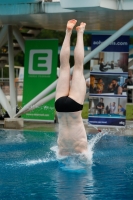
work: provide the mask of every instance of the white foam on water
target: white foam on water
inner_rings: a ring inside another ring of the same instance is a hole
[[[81,170],[87,167],[87,168],[93,164],[93,158],[94,148],[97,142],[99,142],[99,141],[104,135],[108,134],[108,131],[104,130],[103,131],[95,135],[94,135],[92,139],[88,141],[88,151],[86,155],[80,154],[74,154],[70,156],[63,156],[59,155],[58,150],[58,146],[55,146],[51,147],[51,150],[55,152],[56,158],[58,161],[60,165],[60,166],[63,170],[67,170],[71,171],[76,170]]]
[[[74,154],[71,156],[63,156],[59,155],[58,151],[59,152],[58,146],[54,146],[50,148],[53,152],[54,151],[56,158],[56,159],[59,163],[60,168],[64,169],[62,170],[73,171],[79,171],[84,170],[83,159],[82,160],[81,158],[82,157],[81,154]],[[82,161],[81,163],[81,159]],[[80,157],[80,160],[79,158]]]
[[[58,156],[58,146],[57,145],[52,147],[51,146],[50,150],[54,151],[56,155],[57,158]]]
[[[57,161],[58,160],[54,157],[56,156],[51,155],[51,151],[50,151],[46,153],[45,158],[40,158],[32,159],[28,159],[21,161],[10,163],[5,164],[8,166],[15,167],[28,166],[26,167],[30,166],[37,165],[41,164],[46,163]]]
[[[55,161],[55,159],[51,158],[46,158],[42,159],[36,159],[30,160],[28,159],[24,161],[21,161],[13,163],[9,163],[5,164],[8,166],[16,167],[20,166],[18,167],[23,166],[30,166],[39,164],[51,162]]]
[[[27,160],[23,162],[20,162],[17,164],[21,165],[30,166],[31,165],[35,165],[39,164],[46,163],[53,161],[55,161],[55,159],[43,158],[45,159],[39,159],[31,160]]]

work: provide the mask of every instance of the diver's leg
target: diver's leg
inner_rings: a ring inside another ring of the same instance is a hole
[[[56,99],[57,99],[63,96],[68,96],[70,87],[70,66],[69,62],[70,54],[70,39],[72,32],[72,30],[75,25],[77,21],[77,20],[72,19],[74,20],[69,20],[67,24],[66,31],[65,39],[64,40],[60,54],[60,66],[59,77],[56,89]]]
[[[85,96],[86,90],[86,84],[85,79],[83,73],[83,66],[84,54],[84,50],[83,35],[86,24],[85,23],[81,23],[80,26],[76,27],[77,33],[77,41],[74,53],[75,64],[74,66],[72,80],[71,86],[69,94],[69,97],[73,99],[80,104],[83,104]]]

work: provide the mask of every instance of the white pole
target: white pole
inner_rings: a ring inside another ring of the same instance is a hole
[[[132,55],[133,53],[133,49],[130,49],[129,54],[130,55]]]
[[[86,79],[90,77],[90,72],[86,73],[84,77],[86,78],[84,79]]]
[[[1,68],[1,72],[2,82],[3,80],[3,68]]]
[[[60,69],[61,68],[57,67],[57,77],[59,77]]]
[[[103,50],[105,48],[111,43],[123,34],[133,26],[133,20],[130,21],[115,33],[111,36],[105,41],[95,49],[87,55],[85,56],[84,60],[84,64],[85,64],[97,54]],[[19,114],[23,113],[26,110],[31,106],[33,105],[48,93],[53,89],[56,87],[57,81],[57,80],[49,86],[43,91],[32,100],[19,111]],[[70,71],[72,72],[73,68],[73,66]]]
[[[128,64],[128,65],[129,70],[132,65],[133,67],[133,60],[131,60]]]
[[[0,49],[4,44],[5,46],[5,42],[6,44],[8,39],[7,38],[7,32],[5,36],[3,39],[3,40],[0,45]]]
[[[29,108],[29,109],[24,112],[23,113],[23,114],[27,112],[31,111],[37,108],[45,103],[49,101],[55,97],[56,92],[54,92],[52,93],[39,101],[35,104]],[[21,115],[18,113],[14,116],[17,117]],[[21,112],[21,114],[22,114],[22,113]]]
[[[0,89],[0,102],[3,107],[8,113],[11,118],[13,118],[13,113],[10,105],[8,101],[1,88]]]
[[[44,98],[39,101],[28,110],[30,111],[40,106],[49,101],[55,97],[56,92],[51,93],[50,95],[48,95]]]
[[[14,78],[15,80],[14,71],[14,57],[13,42],[12,31],[12,27],[10,24],[8,27],[8,43],[9,59],[9,75],[10,91],[10,98],[11,106],[13,110],[14,116],[16,113],[16,98],[15,85]]]
[[[13,33],[19,44],[23,52],[25,52],[25,47],[24,40],[19,30],[16,26],[13,26]]]
[[[39,94],[28,103],[17,113],[17,116],[21,115],[21,114],[30,109],[32,109],[30,108],[40,100],[46,96],[51,90],[55,89],[57,82],[57,80],[54,82]],[[16,118],[16,115],[15,116]]]
[[[0,32],[0,46],[1,48],[6,41],[8,41],[6,39],[8,28],[6,24],[5,26],[3,26],[2,30]]]

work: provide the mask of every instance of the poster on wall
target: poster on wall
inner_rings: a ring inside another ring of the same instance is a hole
[[[27,40],[25,46],[25,64],[24,77],[23,98],[23,106],[25,105],[45,89],[50,85],[56,80],[57,67],[58,49],[58,40]],[[21,116],[25,119],[29,120],[48,121],[54,121],[55,110],[54,109],[54,99],[53,99],[41,106]],[[49,94],[53,92],[52,90]]]
[[[88,122],[96,126],[117,126],[121,127],[125,126],[126,118],[126,110],[127,95],[128,73],[128,63],[129,41],[129,36],[121,36],[107,47],[103,51],[99,53],[91,60],[90,73],[90,101],[89,108],[90,106],[89,113]],[[92,35],[92,51],[97,47],[109,37],[109,35]],[[114,111],[112,113],[112,107],[115,107]]]
[[[90,89],[90,96],[104,95],[105,96],[125,96],[123,97],[127,96],[127,85],[125,83],[127,79],[127,72],[126,74],[124,73],[120,75],[118,73],[112,74],[108,74],[102,73],[94,74],[92,71],[90,77],[91,82]],[[92,81],[93,83],[95,85],[92,85]]]
[[[89,110],[89,123],[94,124],[92,125],[109,126],[125,126],[126,106],[127,98],[125,97],[90,97]]]
[[[113,42],[101,52],[94,57],[91,61],[91,72],[98,73],[96,72],[113,73],[124,73],[128,72],[128,64],[129,40],[129,36],[122,36]],[[92,38],[92,46],[91,50],[93,50],[111,36],[108,35],[93,35]]]

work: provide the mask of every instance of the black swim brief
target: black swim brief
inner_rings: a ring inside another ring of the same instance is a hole
[[[72,112],[81,111],[83,109],[83,105],[80,104],[75,101],[69,97],[67,96],[63,96],[65,97],[60,97],[60,98],[56,100],[55,104],[55,108],[57,112]]]

